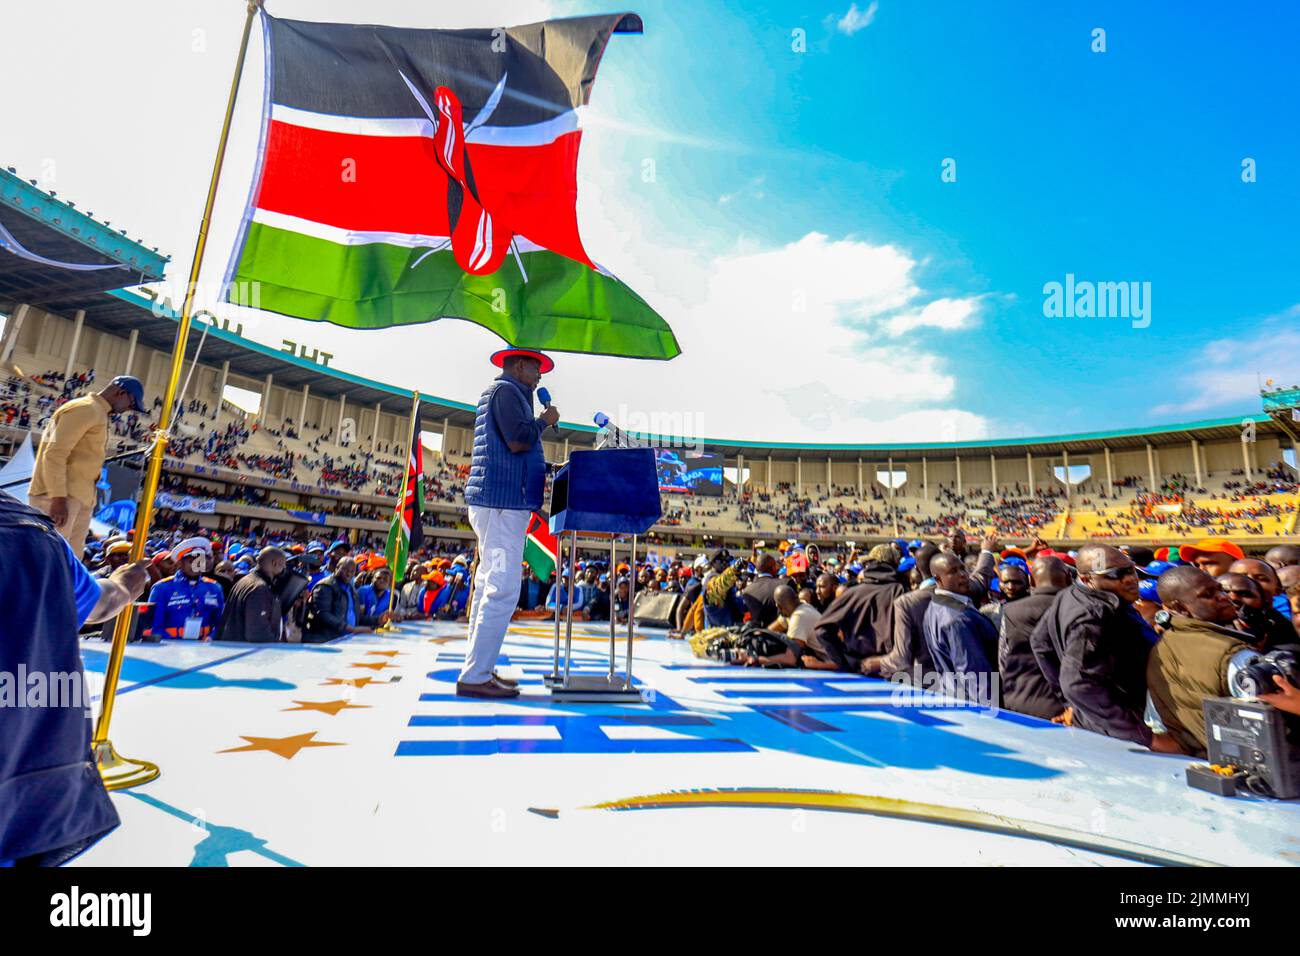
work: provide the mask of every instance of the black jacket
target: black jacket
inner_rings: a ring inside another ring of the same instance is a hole
[[[1060,591],[1030,636],[1031,648],[1048,683],[1059,688],[1065,700],[1073,709],[1073,724],[1091,731],[1149,746],[1153,735],[1144,722],[1146,699],[1146,665],[1155,635],[1133,606],[1110,594],[1077,583]]]
[[[307,625],[302,640],[307,643],[319,643],[335,639],[348,633],[347,615],[349,597],[353,606],[357,626],[372,627],[378,623],[378,617],[364,615],[363,607],[352,586],[337,579],[333,574],[318,582],[312,591],[311,602],[307,617]]]
[[[1051,606],[1061,589],[1045,586],[1033,589],[1028,596],[1003,604],[998,647],[998,667],[1001,681],[1002,705],[1005,709],[1046,719],[1054,718],[1065,710],[1066,704],[1059,688],[1047,679],[1039,665],[1030,644],[1030,637],[1036,625]]]
[[[283,614],[278,593],[273,584],[264,577],[260,569],[255,569],[239,579],[232,588],[223,612],[217,638],[222,641],[239,641],[259,643],[274,643],[280,641]]]
[[[762,627],[768,627],[780,616],[774,597],[775,591],[785,583],[782,579],[775,577],[758,577],[749,584],[741,595],[745,606],[750,615],[751,622]]]
[[[888,680],[898,673],[904,673],[910,682],[920,685],[926,676],[934,672],[934,664],[924,638],[923,627],[924,618],[935,591],[934,587],[905,592],[893,603],[892,610],[893,618],[892,645],[885,654],[876,656],[873,660],[877,663],[879,676]]]
[[[865,658],[887,653],[892,645],[894,622],[894,603],[904,592],[893,568],[883,563],[871,563],[858,575],[858,583],[849,587],[833,601],[817,623],[816,631],[828,659],[842,670],[858,672]]]

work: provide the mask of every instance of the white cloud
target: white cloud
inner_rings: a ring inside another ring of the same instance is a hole
[[[1258,400],[1260,387],[1270,378],[1279,386],[1300,382],[1300,329],[1296,329],[1296,320],[1300,318],[1300,303],[1255,325],[1257,330],[1252,336],[1216,340],[1205,345],[1180,380],[1186,383],[1184,398],[1156,406],[1152,411],[1158,415],[1197,413],[1219,408],[1236,407]]]
[[[898,336],[921,327],[931,327],[950,331],[969,327],[976,313],[978,301],[976,298],[941,298],[928,303],[921,308],[896,315],[887,320],[886,327],[891,335]]]
[[[855,3],[852,3],[849,9],[836,23],[836,29],[841,33],[847,36],[853,35],[869,26],[874,20],[879,4],[873,0],[865,11],[860,11]]]

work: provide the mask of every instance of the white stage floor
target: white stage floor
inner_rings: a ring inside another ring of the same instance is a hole
[[[644,705],[552,704],[540,680],[551,664],[551,625],[512,627],[500,670],[523,681],[521,699],[502,703],[457,699],[453,687],[465,647],[460,624],[412,624],[393,635],[367,635],[320,646],[172,643],[129,647],[111,737],[120,753],[160,764],[159,780],[113,796],[124,825],[79,860],[78,865],[158,865],[699,864],[1134,865],[1183,859],[1228,864],[1300,864],[1300,805],[1215,797],[1185,786],[1183,758],[1157,756],[1114,740],[1016,715],[947,708],[877,681],[837,674],[742,669],[694,659],[686,645],[650,631],[637,635],[634,674],[648,701]],[[589,673],[605,670],[608,628],[583,624],[578,649]],[[103,672],[108,644],[83,642],[88,671]]]

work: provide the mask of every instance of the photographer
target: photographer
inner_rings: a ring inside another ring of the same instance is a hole
[[[1267,652],[1278,645],[1295,643],[1295,632],[1290,620],[1279,613],[1269,600],[1268,594],[1255,579],[1243,573],[1234,572],[1218,576],[1217,582],[1236,608],[1237,619],[1235,625],[1242,633],[1240,638],[1261,652]]]

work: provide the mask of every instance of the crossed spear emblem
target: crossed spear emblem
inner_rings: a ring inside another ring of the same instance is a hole
[[[464,125],[461,101],[449,87],[439,85],[434,92],[436,111],[406,74],[399,70],[402,79],[435,129],[434,142],[437,161],[448,177],[447,205],[450,225],[450,244],[457,262],[465,272],[475,275],[489,274],[496,271],[507,254],[512,251],[526,283],[527,277],[512,229],[484,207],[476,185],[467,147],[468,135],[487,122],[499,104],[505,90],[508,74],[503,75],[481,110],[471,123]],[[444,243],[422,254],[413,264],[412,269],[430,255],[446,247]]]

